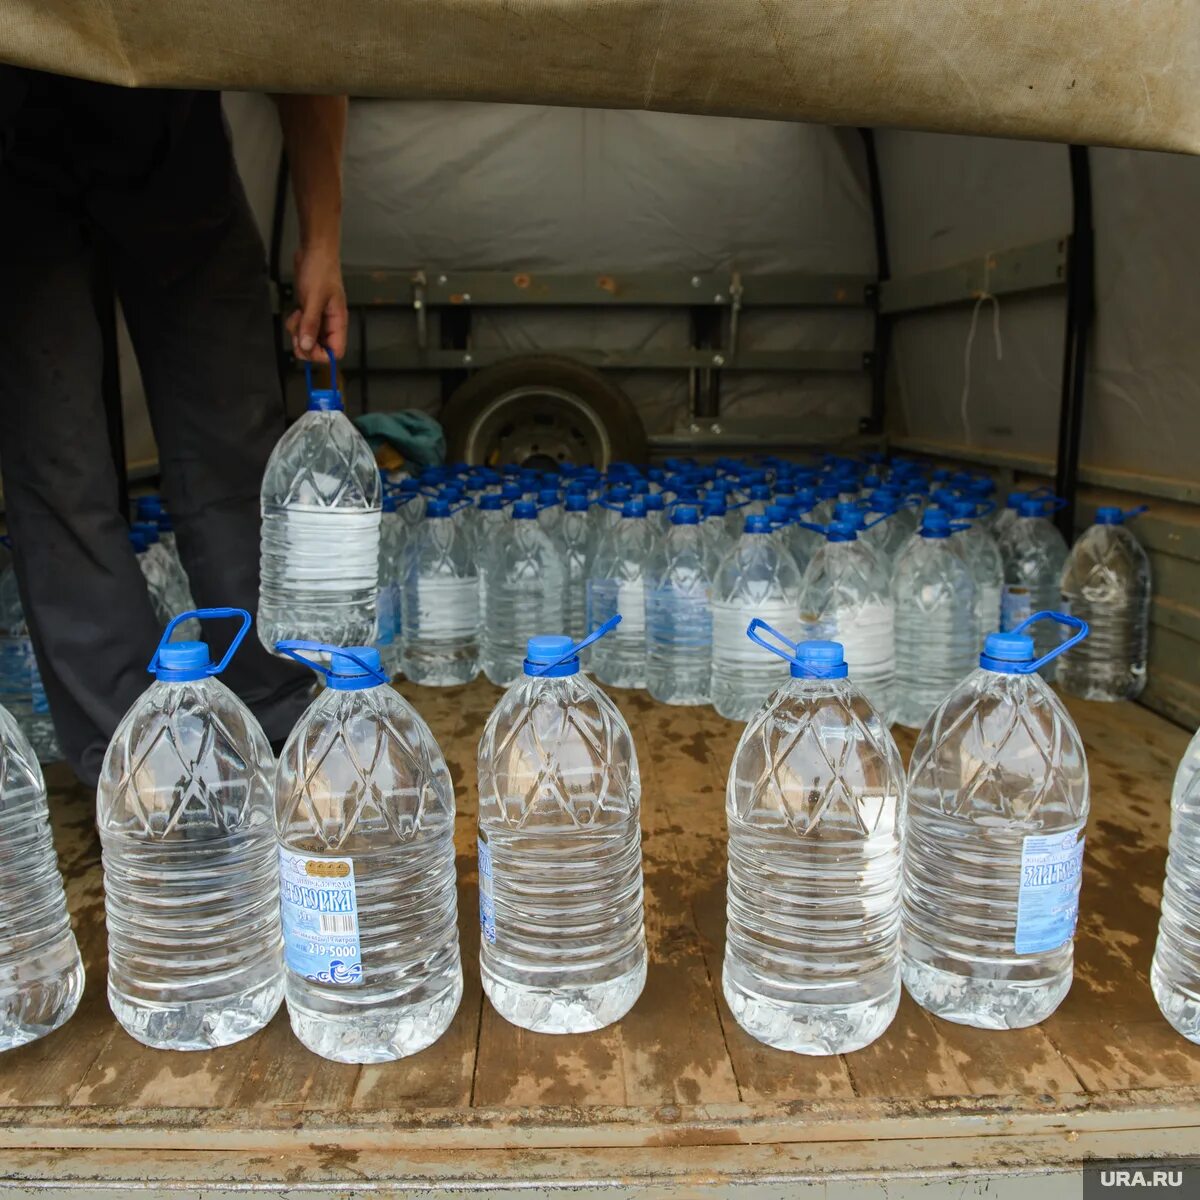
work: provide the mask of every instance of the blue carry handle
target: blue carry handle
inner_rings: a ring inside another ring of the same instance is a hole
[[[338,674],[323,663],[306,658],[300,651],[332,656],[335,652],[361,667],[366,675],[384,685],[390,684],[390,679],[380,670],[370,664],[347,648],[321,643],[294,639],[276,642],[275,649],[305,666],[317,671],[328,680]]]
[[[342,409],[341,395],[337,387],[337,372],[336,357],[328,347],[322,344],[321,347],[328,356],[331,376],[329,389],[314,389],[312,362],[306,359],[304,364],[306,383],[309,395],[309,408],[321,411],[332,411]]]
[[[1006,664],[1007,673],[1024,674],[1032,674],[1052,660],[1065,652],[1088,636],[1089,628],[1086,622],[1079,618],[1071,615],[1048,610],[1044,610],[1030,616],[1009,632],[1017,634],[1023,633],[1032,624],[1044,619],[1050,619],[1077,631],[1071,638],[1055,647],[1039,659],[1026,663],[1018,663]]]
[[[615,628],[622,620],[621,614],[617,613],[578,643],[574,644],[553,661],[539,664],[533,669],[526,668],[525,674],[536,677],[544,675],[555,668],[578,657],[580,652],[590,646]]]
[[[240,618],[241,624],[221,661],[216,664],[209,663],[203,674],[210,676],[218,675],[225,670],[250,628],[252,620],[250,613],[244,609],[224,607],[217,608],[189,610],[174,617],[168,624],[155,651],[147,670],[151,674],[156,674],[159,669],[159,658],[161,650],[169,643],[175,630],[180,623],[193,618],[201,619]]]

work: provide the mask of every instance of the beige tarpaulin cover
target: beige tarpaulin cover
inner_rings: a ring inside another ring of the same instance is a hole
[[[312,91],[333,90],[394,97],[498,100],[775,117],[834,124],[890,126],[1200,152],[1200,0],[336,0],[0,0],[0,60],[129,85]]]

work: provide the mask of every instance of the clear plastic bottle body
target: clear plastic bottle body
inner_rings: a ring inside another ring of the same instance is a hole
[[[793,641],[800,633],[797,605],[801,576],[792,557],[773,533],[743,533],[716,570],[711,592],[712,626],[712,670],[710,690],[713,706],[722,717],[746,722],[759,708],[769,695],[788,678],[787,664],[748,640],[745,633],[752,619],[760,618]]]
[[[667,704],[698,705],[709,703],[712,648],[712,620],[710,600],[712,566],[708,545],[699,524],[673,524],[666,537],[658,540],[646,565],[646,607],[647,689],[655,699]]]
[[[1004,674],[979,668],[945,699],[918,736],[908,775],[903,914],[903,977],[911,996],[927,1010],[948,1020],[987,1029],[1021,1028],[1041,1022],[1060,1005],[1072,981],[1073,941],[1088,802],[1088,769],[1079,735],[1066,709],[1039,675]]]
[[[504,537],[489,558],[481,647],[481,667],[489,682],[505,687],[521,676],[527,639],[548,629],[558,631],[564,629],[566,576],[562,555],[550,536],[535,519],[513,519]]]
[[[1200,1045],[1200,731],[1193,738],[1182,759],[1175,778],[1172,799],[1171,829],[1159,929],[1150,975],[1152,991],[1164,1017],[1181,1035]]]
[[[443,687],[472,681],[478,673],[480,642],[480,588],[475,559],[465,532],[451,516],[430,516],[410,535],[404,550],[402,576],[402,670],[406,677],[416,683]]]
[[[150,600],[159,624],[164,628],[176,615],[195,610],[195,603],[191,595],[189,582],[177,554],[171,552],[163,542],[155,527],[150,525],[145,538],[145,549],[138,552],[138,560],[147,584]],[[199,621],[190,617],[176,628],[179,640],[198,640],[202,634]]]
[[[789,525],[780,531],[784,546],[792,556],[799,572],[802,577],[812,559],[825,541],[824,536],[816,529],[806,528],[804,524],[797,522]],[[805,522],[809,522],[808,516],[800,519]]]
[[[275,819],[284,889],[287,1005],[293,1032],[306,1047],[329,1060],[356,1063],[385,1062],[417,1053],[442,1036],[458,1008],[463,987],[457,925],[453,786],[441,752],[421,717],[389,686],[353,690],[327,689],[307,710],[287,740],[276,772]],[[340,914],[316,917],[317,957],[308,955],[313,944],[288,917],[293,881],[336,880],[349,892],[349,903],[311,906]]]
[[[587,582],[589,570],[591,545],[591,526],[588,512],[567,510],[557,528],[557,545],[562,556],[565,575],[565,603],[564,608],[565,632],[577,642],[587,634]]]
[[[929,538],[918,535],[910,539],[896,563],[891,585],[895,609],[895,673],[892,720],[909,728],[921,728],[939,703],[976,667],[979,643],[975,581],[963,554],[959,536]]]
[[[851,678],[887,724],[892,721],[895,671],[895,612],[888,572],[874,549],[857,539],[850,541],[826,541],[809,564],[801,582],[798,601],[800,627],[804,638],[835,641],[843,646]]]
[[[982,519],[969,520],[968,528],[955,535],[954,540],[960,547],[974,580],[976,598],[975,611],[976,625],[981,638],[1000,629],[1002,616],[1001,609],[1004,581],[1004,566],[999,547],[994,536]]]
[[[915,533],[920,520],[914,508],[902,507],[886,515],[881,511],[868,509],[865,514],[865,528],[859,532],[858,538],[874,549],[886,571],[893,570],[900,553]]]
[[[523,678],[507,690],[488,720],[479,747],[479,841],[481,888],[481,968],[484,989],[495,1009],[512,1024],[542,1033],[578,1033],[602,1028],[626,1014],[643,990],[647,969],[640,836],[640,780],[636,754],[628,727],[613,703],[581,673],[555,678]]]
[[[468,530],[468,544],[471,548],[477,571],[479,595],[479,608],[481,628],[487,609],[487,581],[492,557],[500,551],[511,530],[511,514],[507,509],[490,509],[475,510],[473,521]]]
[[[792,679],[780,688],[744,731],[729,772],[726,807],[729,836],[726,947],[722,989],[735,1017],[750,1034],[771,1046],[806,1054],[839,1054],[859,1049],[877,1038],[893,1020],[900,999],[900,898],[904,779],[902,760],[890,734],[864,696],[846,679]]]
[[[97,791],[97,823],[101,839],[109,945],[108,998],[116,1019],[137,1040],[158,1049],[206,1049],[243,1040],[267,1023],[278,1008],[283,992],[278,880],[273,831],[271,780],[274,761],[268,741],[245,705],[216,678],[154,683],[122,718],[106,754]]]
[[[0,703],[14,719],[31,745],[39,762],[47,763],[61,760],[62,755],[20,600],[15,571],[10,565],[0,575]]]
[[[68,913],[63,884],[51,833],[45,786],[35,752],[13,716],[0,707],[0,902],[6,917],[0,929],[0,1051],[16,1048],[43,1036],[62,1026],[74,1014],[84,987],[84,971]]]
[[[262,644],[273,654],[278,640],[301,639],[340,645],[369,645],[375,637],[382,493],[380,475],[369,445],[343,412],[309,410],[278,441],[267,464],[261,492],[261,567],[258,633]]]
[[[597,679],[609,686],[624,688],[644,688],[646,683],[645,566],[654,541],[653,531],[643,517],[623,517],[602,538],[593,557],[587,589],[588,626],[593,630],[619,612],[623,619],[613,632],[593,645],[590,651],[590,669]]]
[[[377,608],[377,632],[375,643],[379,650],[384,668],[390,677],[398,673],[401,668],[402,651],[402,599],[401,574],[403,553],[408,527],[398,509],[382,513],[380,528],[379,573]]]
[[[1058,659],[1058,680],[1066,692],[1091,700],[1112,701],[1137,698],[1146,684],[1151,593],[1151,573],[1148,555],[1131,531],[1122,524],[1095,524],[1081,535],[1066,560],[1061,579],[1061,608],[1089,623],[1090,636]]]
[[[1060,602],[1062,574],[1068,551],[1062,535],[1044,516],[1018,516],[998,543],[1004,563],[1004,585],[1001,602],[1001,629],[1009,631],[1036,612],[1054,610]],[[1060,631],[1053,623],[1045,622],[1035,626],[1035,648],[1039,658],[1060,642]],[[1058,663],[1056,659],[1044,669],[1045,678],[1053,680]]]

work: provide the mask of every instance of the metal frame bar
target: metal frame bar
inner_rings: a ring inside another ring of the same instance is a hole
[[[1057,526],[1069,540],[1073,536],[1082,422],[1085,399],[1087,352],[1094,307],[1094,239],[1089,155],[1086,146],[1070,145],[1069,157],[1073,207],[1072,253],[1068,284],[1055,490],[1066,502],[1056,515]]]
[[[886,414],[886,388],[891,336],[891,319],[880,308],[881,289],[890,278],[890,261],[881,178],[873,129],[864,127],[859,130],[864,146],[876,257],[876,272],[879,282],[870,292],[870,299],[875,310],[873,346],[869,363],[871,375],[871,408],[869,416],[860,423],[860,432],[864,434],[881,434],[884,429]]]

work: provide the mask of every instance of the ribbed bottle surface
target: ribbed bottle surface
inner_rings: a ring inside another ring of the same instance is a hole
[[[342,411],[308,411],[283,435],[270,456],[262,484],[260,594],[257,623],[260,640],[271,653],[280,639],[305,639],[337,645],[370,645],[375,638],[381,511],[381,481],[371,449]]]
[[[967,530],[956,534],[954,540],[959,545],[971,571],[975,586],[975,618],[980,639],[1001,629],[1001,612],[1004,583],[1004,565],[999,546],[987,525],[980,519],[972,519]]]
[[[830,640],[842,644],[851,677],[887,725],[893,720],[895,664],[895,611],[888,573],[874,549],[856,539],[848,542],[826,542],[812,559],[801,582],[798,603],[800,626],[805,639]]]
[[[713,641],[710,693],[714,709],[725,718],[744,721],[755,714],[771,693],[789,677],[787,664],[746,637],[748,625],[758,617],[790,639],[798,639],[801,630],[796,606],[801,577],[793,559],[774,534],[743,534],[718,566],[711,593]]]
[[[6,917],[0,927],[0,1051],[12,1049],[46,1035],[64,1024],[74,1014],[84,987],[84,971],[69,918],[62,880],[51,834],[45,787],[36,755],[12,715],[0,707],[0,905]]]
[[[1004,585],[1001,601],[1001,628],[1010,631],[1035,612],[1055,610],[1060,602],[1062,573],[1067,557],[1067,547],[1059,531],[1044,517],[1019,516],[1010,525],[998,544],[1004,561]],[[1034,628],[1035,650],[1040,658],[1061,641],[1061,628],[1052,622],[1040,622]],[[1042,670],[1046,679],[1053,679],[1059,662],[1055,659]]]
[[[323,1058],[352,1063],[384,1062],[411,1055],[435,1042],[450,1024],[462,996],[453,836],[455,808],[453,786],[441,752],[423,720],[391,687],[380,686],[355,691],[327,690],[306,711],[286,743],[277,769],[275,803],[283,897],[287,1005],[292,1028],[301,1042]]]
[[[895,606],[895,680],[893,694],[893,721],[911,728],[920,728],[949,692],[976,668],[980,646],[974,579],[956,538],[927,538],[917,535],[908,542],[896,563],[891,589]]]
[[[644,518],[622,518],[601,538],[592,561],[587,590],[589,630],[593,630],[619,613],[623,619],[614,631],[593,645],[590,652],[590,668],[598,680],[610,686],[625,688],[645,688],[646,682],[645,565],[654,540],[653,531]]]
[[[591,542],[591,526],[588,513],[567,511],[556,527],[556,541],[563,558],[565,577],[564,632],[578,642],[587,634],[587,583]]]
[[[900,998],[900,886],[904,780],[902,761],[891,736],[863,695],[847,680],[790,679],[745,729],[731,765],[727,790],[728,852],[727,937],[723,977],[724,994],[736,1019],[750,1034],[769,1045],[805,1054],[838,1054],[858,1049],[877,1038],[890,1025]]]
[[[380,528],[378,597],[377,602],[377,624],[375,644],[379,650],[383,667],[390,677],[400,671],[402,654],[402,608],[400,574],[402,569],[402,558],[408,527],[399,511],[387,511],[382,514]]]
[[[1090,635],[1058,659],[1058,681],[1067,692],[1091,700],[1113,701],[1137,698],[1146,684],[1151,590],[1150,564],[1147,554],[1132,532],[1124,526],[1095,524],[1078,538],[1061,573],[1061,608],[1088,623]]]
[[[673,526],[657,544],[647,564],[646,601],[647,689],[655,699],[667,704],[690,705],[706,704],[709,699],[712,649],[711,564],[707,542],[698,524]]]
[[[488,720],[478,749],[481,966],[484,990],[498,1013],[515,1025],[543,1033],[578,1033],[602,1028],[626,1014],[642,991],[647,971],[640,836],[640,780],[635,750],[627,725],[611,701],[582,674],[558,678],[523,678],[507,690]]]
[[[968,677],[937,709],[917,738],[908,776],[903,915],[903,976],[908,991],[924,1008],[948,1020],[989,1029],[1020,1028],[1044,1020],[1064,999],[1072,980],[1073,942],[1088,803],[1088,771],[1079,735],[1065,708],[1039,675],[998,674],[980,669]]]
[[[480,588],[475,557],[466,534],[452,517],[427,517],[408,537],[402,560],[402,669],[407,678],[418,684],[445,686],[470,682],[478,674],[480,642]]]
[[[1151,985],[1156,1000],[1166,1020],[1185,1037],[1200,1045],[1200,732],[1191,741],[1177,771],[1172,796],[1171,830],[1158,937],[1151,969]]]
[[[274,1015],[282,996],[278,879],[271,812],[271,778],[274,762],[269,744],[247,707],[217,679],[154,683],[122,718],[106,754],[97,793],[97,822],[101,839],[109,945],[108,996],[115,1017],[134,1038],[156,1049],[203,1049],[237,1042],[258,1030]]]
[[[507,534],[494,554],[489,556],[486,604],[482,614],[481,668],[492,684],[507,686],[521,675],[528,639],[548,630],[560,632],[565,629],[565,570],[562,555],[550,536],[536,520],[511,520]]]

